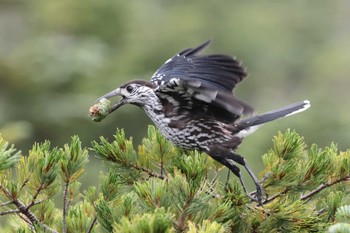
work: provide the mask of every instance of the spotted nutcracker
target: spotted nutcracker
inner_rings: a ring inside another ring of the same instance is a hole
[[[177,146],[186,149],[202,151],[231,170],[239,179],[244,191],[248,194],[239,169],[236,164],[243,165],[254,181],[256,188],[256,200],[262,205],[263,193],[263,188],[243,157],[234,151],[240,145],[244,137],[255,131],[261,125],[270,121],[304,111],[310,106],[310,102],[306,100],[289,105],[263,114],[255,115],[252,107],[233,96],[233,87],[248,75],[237,59],[226,55],[198,55],[211,41],[207,42],[195,48],[186,49],[166,61],[153,75],[150,81],[142,80],[133,80],[123,84],[118,88],[99,98],[90,110],[90,114],[96,122],[127,103],[141,107],[157,127],[165,138]],[[121,96],[120,100],[112,106],[104,107],[104,113],[100,107],[113,96]]]

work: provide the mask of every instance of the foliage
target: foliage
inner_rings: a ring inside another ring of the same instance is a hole
[[[236,1],[227,0],[217,1],[171,1],[153,0],[149,1],[95,0],[76,1],[66,0],[53,1],[41,0],[32,1],[14,0],[1,0],[0,8],[0,132],[9,140],[23,150],[30,149],[33,141],[42,141],[50,137],[52,145],[63,145],[72,134],[78,134],[85,143],[96,139],[96,135],[112,136],[116,127],[124,127],[138,144],[143,137],[149,122],[136,108],[126,107],[115,114],[116,120],[107,120],[101,124],[95,124],[88,118],[88,110],[97,98],[128,80],[139,78],[148,80],[158,67],[170,57],[183,48],[194,46],[212,37],[213,43],[205,53],[225,53],[237,57],[247,69],[249,77],[235,89],[236,96],[248,102],[259,112],[270,110],[299,100],[310,99],[313,108],[302,114],[271,125],[254,135],[253,146],[243,144],[240,149],[243,154],[259,155],[268,148],[271,135],[278,130],[284,131],[287,127],[295,128],[310,141],[324,147],[334,140],[342,150],[348,147],[350,126],[348,122],[348,111],[344,104],[350,102],[348,91],[350,71],[350,54],[347,49],[350,39],[349,20],[349,0],[333,1]],[[255,160],[247,156],[248,162]],[[254,170],[261,169],[257,165]]]
[[[16,152],[13,145],[9,148],[8,146],[9,146],[8,142],[7,142],[0,136],[0,171],[7,169],[13,166],[17,163],[20,158],[20,152]]]
[[[308,150],[303,138],[293,131],[289,130],[274,137],[273,148],[263,155],[264,168],[259,177],[264,177],[263,184],[266,194],[263,206],[259,206],[247,197],[236,179],[223,179],[220,166],[207,156],[196,151],[184,151],[176,148],[164,139],[154,127],[149,126],[148,135],[136,149],[131,138],[127,139],[123,130],[117,130],[113,142],[101,136],[99,141],[93,141],[91,150],[108,166],[109,171],[100,173],[99,187],[90,186],[81,191],[80,179],[84,172],[88,159],[88,150],[82,147],[78,136],[73,136],[70,143],[60,148],[50,146],[50,142],[36,143],[29,152],[28,156],[24,156],[1,138],[0,142],[0,159],[4,165],[0,173],[0,216],[12,215],[12,218],[6,218],[6,223],[18,232],[40,231],[53,232],[185,232],[191,233],[228,232],[316,232],[328,230],[332,232],[348,232],[350,215],[348,182],[350,178],[350,151],[338,152],[335,144],[322,149],[313,144]]]
[[[350,232],[350,205],[347,205],[337,208],[335,216],[336,222],[336,223],[329,228],[329,233],[346,233]]]

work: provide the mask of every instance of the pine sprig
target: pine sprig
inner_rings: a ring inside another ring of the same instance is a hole
[[[159,170],[160,175],[164,175],[171,159],[177,155],[178,153],[177,149],[168,141],[166,140],[154,126],[149,126],[147,137],[142,140],[142,145],[140,145],[138,150],[139,156],[139,164],[145,167]],[[152,164],[149,164],[149,161],[156,161]]]
[[[349,233],[350,231],[350,205],[345,205],[343,206],[342,206],[337,209],[335,217],[336,217],[336,222],[334,225],[330,226],[328,232],[331,233]]]
[[[19,161],[21,152],[16,150],[14,147],[14,145],[9,146],[9,143],[2,138],[0,134],[0,171],[8,169],[14,166]]]
[[[71,202],[77,194],[80,184],[76,180],[83,174],[84,170],[84,166],[88,161],[88,152],[86,149],[82,149],[80,140],[79,140],[78,136],[73,136],[70,145],[66,144],[63,151],[63,157],[61,161],[61,176],[64,182],[63,197],[63,214],[62,212],[63,220],[62,219],[63,227],[63,233],[67,232],[67,212]]]
[[[290,130],[273,138],[274,147],[262,156],[266,168],[260,173],[266,195],[263,206],[258,206],[247,197],[238,181],[232,176],[220,171],[223,167],[213,162],[207,155],[194,151],[184,151],[176,148],[164,139],[154,127],[150,127],[147,136],[136,151],[131,138],[126,138],[123,130],[118,130],[111,142],[102,136],[98,142],[92,142],[92,149],[108,166],[109,171],[100,173],[98,187],[88,187],[82,192],[80,180],[88,160],[88,151],[82,147],[78,136],[73,136],[70,143],[60,148],[51,148],[49,141],[35,144],[27,156],[22,156],[14,147],[4,143],[0,147],[0,155],[5,155],[5,161],[10,160],[0,172],[0,216],[12,216],[17,221],[11,222],[18,232],[146,232],[292,232],[312,232],[323,231],[329,227],[329,232],[343,232],[349,221],[348,213],[349,193],[348,182],[350,178],[350,151],[339,152],[335,143],[325,149],[313,145],[308,149],[302,137]],[[57,205],[57,200],[61,200],[61,204]]]
[[[120,222],[114,225],[114,233],[121,232],[130,232],[136,233],[151,232],[174,233],[176,233],[172,226],[173,214],[169,213],[163,208],[158,208],[160,209],[155,209],[153,213],[147,213],[143,215],[135,215],[130,219],[126,218],[122,218]]]
[[[337,221],[342,221],[350,223],[350,205],[344,205],[346,206],[341,206],[337,209],[336,213],[336,217]]]

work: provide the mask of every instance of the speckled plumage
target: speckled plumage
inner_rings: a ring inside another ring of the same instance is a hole
[[[245,191],[246,189],[239,169],[234,162],[244,166],[252,178],[257,188],[257,201],[262,204],[263,190],[257,179],[243,158],[234,151],[241,142],[244,137],[253,132],[261,124],[305,110],[310,106],[308,101],[299,102],[264,114],[253,116],[253,108],[235,97],[232,92],[237,83],[246,78],[246,73],[237,59],[224,55],[196,55],[208,45],[209,41],[193,49],[186,49],[166,61],[153,75],[150,81],[140,80],[129,81],[113,91],[99,98],[108,98],[118,95],[123,98],[111,108],[111,112],[123,105],[128,103],[136,105],[143,109],[167,140],[182,148],[199,150],[207,153],[213,158],[227,167],[238,177]]]

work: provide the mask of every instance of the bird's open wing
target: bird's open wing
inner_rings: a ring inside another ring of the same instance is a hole
[[[196,54],[208,45],[211,41],[208,41],[203,44],[193,49],[186,49],[171,58],[160,67],[151,78],[151,82],[155,83],[158,86],[156,90],[162,98],[172,97],[176,95],[177,99],[185,101],[181,104],[196,104],[209,107],[209,111],[217,111],[230,114],[235,118],[246,114],[250,114],[254,111],[250,106],[237,99],[233,96],[232,91],[236,84],[246,77],[246,73],[238,61],[234,58],[224,55],[205,55],[201,56]]]

